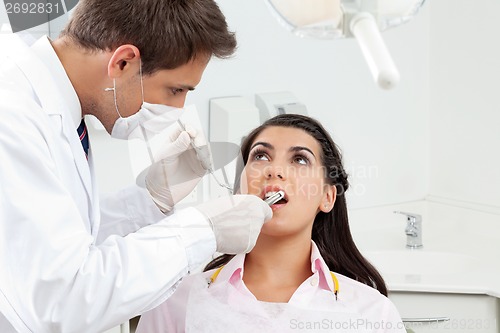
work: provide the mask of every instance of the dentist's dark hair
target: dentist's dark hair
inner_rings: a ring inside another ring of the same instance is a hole
[[[240,175],[248,160],[252,144],[257,136],[265,129],[269,127],[284,127],[301,129],[317,140],[321,147],[321,161],[325,171],[326,182],[330,185],[334,185],[337,190],[336,200],[333,208],[329,213],[320,212],[316,215],[312,230],[312,239],[316,244],[329,269],[372,287],[376,289],[382,294],[387,296],[387,289],[381,274],[362,255],[354,243],[349,226],[345,193],[349,187],[348,176],[343,167],[341,153],[329,134],[317,120],[307,116],[292,114],[283,114],[271,118],[255,129],[242,141],[241,150],[243,162],[237,165],[237,175]],[[205,271],[225,265],[233,256],[231,255],[222,255],[212,261],[205,267]],[[235,183],[235,189],[239,189],[239,176]]]
[[[103,51],[112,51],[121,45],[132,44],[140,50],[144,74],[152,74],[156,71],[164,69],[174,69],[198,57],[206,57],[207,61],[213,56],[220,58],[227,58],[234,53],[236,46],[235,34],[229,31],[225,18],[217,4],[214,0],[80,0],[75,8],[74,12],[61,34],[88,52]]]

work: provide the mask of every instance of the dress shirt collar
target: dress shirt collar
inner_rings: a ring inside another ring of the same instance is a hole
[[[334,285],[330,271],[323,259],[315,242],[311,240],[311,272],[313,276],[317,276],[319,278],[318,287],[322,289],[334,292]],[[246,254],[239,254],[227,263],[221,271],[214,282],[215,284],[219,281],[227,281],[233,285],[237,289],[245,288],[243,281],[244,265]]]

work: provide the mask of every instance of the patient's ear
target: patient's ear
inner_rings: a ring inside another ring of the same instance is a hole
[[[333,185],[325,185],[325,188],[322,200],[319,208],[322,212],[327,213],[331,211],[333,209],[336,198],[337,190],[335,186]]]

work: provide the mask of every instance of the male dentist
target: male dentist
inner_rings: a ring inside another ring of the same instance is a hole
[[[235,253],[248,252],[254,245],[263,223],[273,215],[270,209],[259,197],[243,195],[217,199],[188,209],[172,211],[173,206],[191,191],[197,182],[176,179],[199,179],[205,172],[189,144],[198,134],[179,127],[170,141],[165,143],[162,160],[146,176],[147,190],[134,185],[99,203],[92,165],[92,156],[83,116],[93,114],[113,137],[126,139],[146,121],[162,126],[175,126],[175,117],[166,122],[164,115],[176,112],[172,107],[183,107],[187,92],[196,88],[211,56],[225,58],[233,53],[236,46],[234,35],[228,31],[225,19],[214,0],[80,0],[71,19],[58,39],[51,41],[45,36],[29,47],[14,38],[10,50],[0,47],[8,58],[0,68],[0,332],[69,332],[88,333],[104,331],[160,304],[173,293],[180,279],[211,257],[214,252]]]

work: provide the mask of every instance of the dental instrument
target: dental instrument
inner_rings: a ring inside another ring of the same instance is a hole
[[[277,192],[270,196],[264,200],[270,206],[274,204],[280,200],[284,198],[284,191],[281,190]]]
[[[231,186],[228,185],[228,180],[227,175],[224,168],[221,168],[226,183],[221,183],[217,177],[216,178],[215,172],[212,165],[209,148],[203,149],[195,144],[193,137],[190,138],[191,145],[195,151],[197,156],[203,167],[206,170],[210,173],[215,181],[219,186],[228,189],[229,194],[233,194],[233,190]],[[182,129],[187,132],[186,127],[179,119],[177,120]]]

